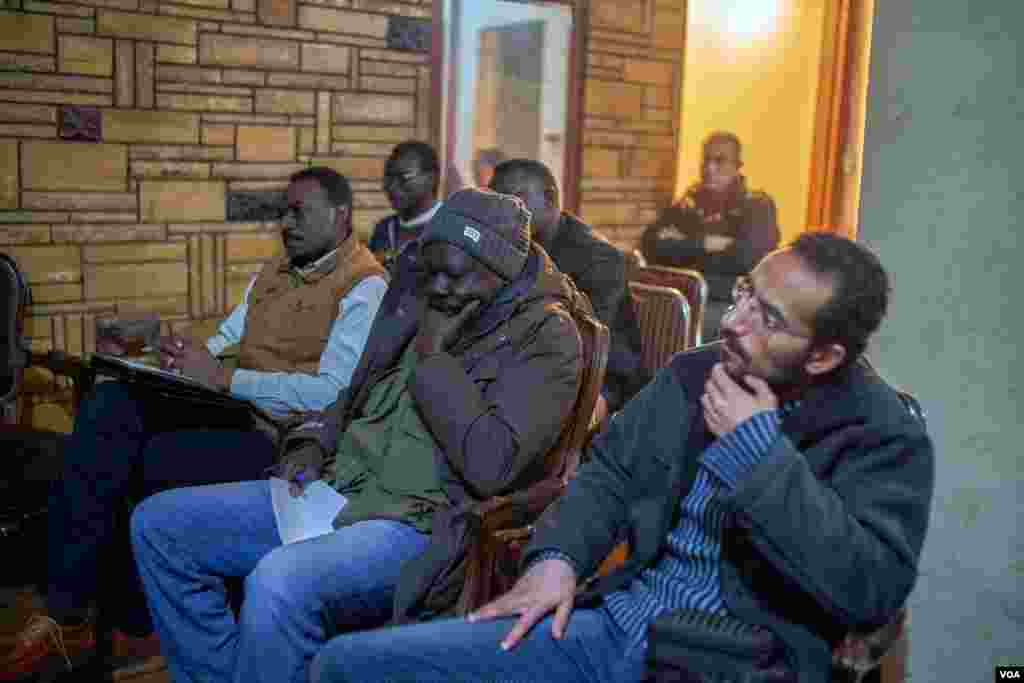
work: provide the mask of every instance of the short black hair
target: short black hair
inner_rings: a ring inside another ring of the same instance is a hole
[[[411,155],[417,159],[422,170],[433,174],[434,178],[432,187],[435,195],[438,190],[440,179],[440,167],[438,155],[432,146],[425,142],[410,139],[395,146],[390,156],[391,160],[396,160],[407,155]]]
[[[559,191],[556,179],[548,167],[544,163],[537,160],[519,158],[502,162],[495,167],[492,179],[492,184],[500,177],[517,173],[521,173],[527,177],[539,182],[542,186],[546,198],[557,207],[559,203]]]
[[[351,208],[353,197],[351,186],[346,177],[327,167],[309,167],[296,172],[290,178],[288,182],[292,183],[306,179],[315,179],[327,194],[329,201],[333,206]]]
[[[736,158],[738,161],[742,160],[742,143],[736,134],[729,131],[718,130],[710,133],[705,138],[702,144],[702,151],[707,148],[710,144],[717,142],[725,142],[730,143],[735,147],[736,153]]]
[[[863,353],[871,336],[879,327],[887,311],[891,288],[888,275],[877,256],[865,246],[854,241],[832,233],[811,231],[802,234],[789,246],[813,272],[830,280],[833,290],[829,300],[816,312],[812,326],[815,344],[842,344],[847,352],[843,367],[857,360]]]

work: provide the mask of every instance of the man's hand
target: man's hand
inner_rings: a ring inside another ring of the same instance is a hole
[[[450,315],[425,305],[415,343],[415,348],[419,355],[423,356],[448,350],[456,341],[463,326],[480,307],[480,300],[473,300],[468,303],[457,313]]]
[[[230,388],[230,372],[225,368],[213,357],[205,346],[196,346],[191,340],[175,336],[160,338],[161,367],[168,370],[178,370],[185,376],[199,381],[220,390],[226,390]]]
[[[520,617],[501,643],[502,649],[507,650],[515,646],[535,624],[554,609],[555,613],[552,625],[552,636],[556,639],[562,639],[572,611],[577,580],[573,567],[562,559],[550,559],[534,564],[515,584],[507,593],[470,614],[469,622],[515,615]]]
[[[753,390],[753,394],[735,381],[726,371],[723,363],[717,363],[712,370],[701,399],[705,421],[712,433],[719,437],[734,430],[737,426],[759,412],[774,410],[778,408],[778,399],[764,380],[749,374],[744,376],[743,381]]]
[[[106,336],[97,336],[96,341],[96,351],[107,355],[120,356],[125,355],[127,351],[124,346],[114,339]]]
[[[324,458],[323,451],[317,443],[310,441],[304,441],[293,450],[283,456],[281,464],[281,477],[289,482],[289,492],[294,497],[300,496],[309,484],[320,479]]]

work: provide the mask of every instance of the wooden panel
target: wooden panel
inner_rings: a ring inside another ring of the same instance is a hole
[[[115,299],[125,297],[129,292],[132,297],[145,297],[164,296],[188,293],[188,269],[186,263],[151,263],[145,264],[90,265],[84,267],[85,298],[93,300]]]
[[[165,242],[160,243],[125,244],[109,245],[88,245],[83,248],[83,262],[87,264],[122,263],[133,263],[149,261],[184,261],[187,257],[187,248],[185,244],[180,242]]]
[[[142,218],[146,221],[155,222],[223,221],[225,217],[226,184],[222,181],[140,181]]]
[[[0,49],[14,51],[53,53],[55,48],[54,17],[48,16],[0,10]]]
[[[69,142],[26,141],[22,146],[21,170],[23,187],[27,189],[80,191],[86,190],[105,191],[125,191],[127,181],[127,151],[125,145],[105,144],[88,144]]]
[[[241,262],[264,261],[277,256],[282,250],[281,238],[276,232],[266,234],[240,235],[228,235],[226,241],[226,263]]]
[[[18,178],[19,174],[18,163],[18,149],[16,140],[0,140],[0,209],[13,209],[18,207]]]
[[[4,250],[15,259],[29,284],[64,284],[78,282],[82,277],[81,260],[78,248],[66,246],[11,246]]]

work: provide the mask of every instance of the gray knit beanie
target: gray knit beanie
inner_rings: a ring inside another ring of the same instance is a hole
[[[476,188],[467,188],[452,194],[443,204],[426,226],[420,240],[421,248],[432,242],[443,241],[457,246],[485,264],[510,282],[520,275],[527,261],[531,236],[531,214],[517,197]]]

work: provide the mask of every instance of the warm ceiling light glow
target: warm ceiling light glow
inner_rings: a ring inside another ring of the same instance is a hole
[[[780,4],[781,0],[723,0],[719,6],[725,17],[725,24],[729,33],[740,37],[753,38],[762,35],[774,33],[777,29],[778,20],[781,12]]]

